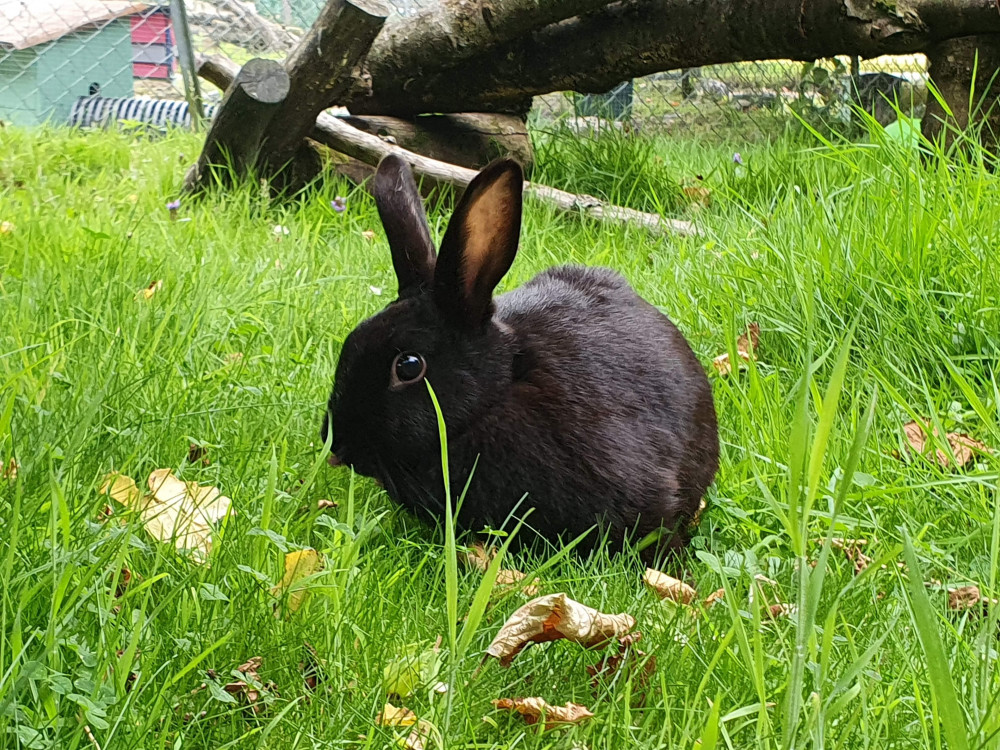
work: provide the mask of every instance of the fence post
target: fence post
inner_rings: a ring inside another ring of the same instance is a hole
[[[198,79],[194,53],[184,0],[171,0],[170,4],[172,21],[176,35],[182,75],[185,93],[191,116],[192,128],[196,133],[200,130],[204,116],[203,104]]]

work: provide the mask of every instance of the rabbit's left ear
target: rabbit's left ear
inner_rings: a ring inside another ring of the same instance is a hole
[[[477,326],[486,322],[492,313],[492,292],[510,267],[517,251],[522,209],[523,170],[514,159],[504,158],[491,163],[472,180],[455,209],[442,241],[434,272],[434,298],[438,306],[456,322],[468,326]]]

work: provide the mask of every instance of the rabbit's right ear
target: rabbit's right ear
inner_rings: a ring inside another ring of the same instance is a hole
[[[409,164],[398,156],[391,154],[382,159],[378,166],[374,177],[372,190],[376,204],[389,244],[400,297],[418,292],[421,287],[431,288],[436,258],[423,205]]]

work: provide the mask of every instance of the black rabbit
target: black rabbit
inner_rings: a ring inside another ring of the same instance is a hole
[[[602,543],[614,553],[626,537],[640,538],[662,528],[661,545],[649,547],[643,559],[652,560],[660,549],[679,548],[687,542],[686,530],[719,466],[717,424],[711,389],[704,370],[680,332],[665,315],[638,296],[623,277],[608,269],[568,266],[548,269],[521,287],[493,299],[492,292],[515,259],[521,222],[523,175],[518,162],[500,159],[479,172],[459,201],[436,255],[418,191],[406,161],[387,155],[374,176],[373,193],[387,236],[399,289],[397,299],[351,332],[344,342],[321,434],[332,443],[332,465],[347,464],[360,474],[378,479],[395,502],[441,519],[445,509],[438,426],[425,378],[437,394],[447,427],[452,495],[457,501],[472,471],[471,483],[457,519],[462,530],[498,529],[534,506],[525,524],[549,540],[570,539],[596,527],[580,546],[585,552]]]

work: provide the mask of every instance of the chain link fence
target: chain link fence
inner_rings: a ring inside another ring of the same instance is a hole
[[[158,126],[191,122],[180,69],[179,0],[157,3],[128,0],[0,0],[0,121],[27,126],[48,122],[103,127],[116,120],[141,120]],[[531,116],[535,127],[564,126],[580,133],[612,129],[667,132],[709,138],[764,139],[801,120],[835,129],[851,122],[851,103],[860,104],[884,125],[896,118],[895,104],[918,117],[926,96],[926,59],[917,55],[864,61],[846,58],[805,65],[790,61],[762,61],[670,71],[625,82],[603,95],[556,93],[536,98]],[[193,54],[224,54],[240,64],[255,56],[283,59],[319,13],[324,0],[183,0]],[[407,15],[432,0],[391,0],[397,12]],[[221,94],[206,84],[203,89],[209,113]]]

